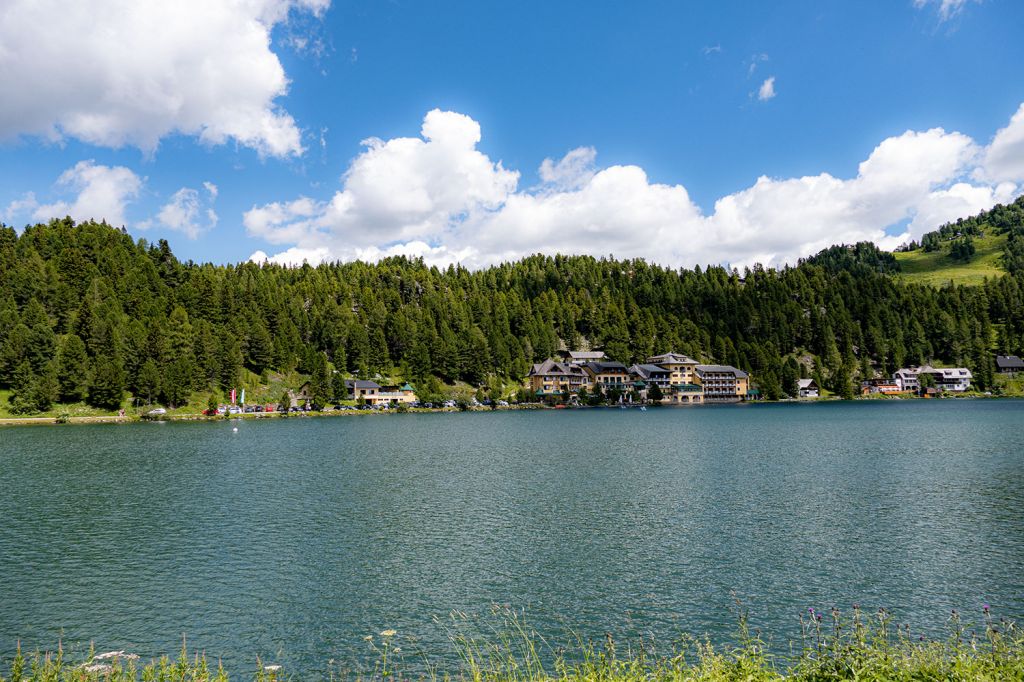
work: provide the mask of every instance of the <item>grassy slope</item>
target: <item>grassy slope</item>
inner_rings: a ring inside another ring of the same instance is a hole
[[[906,282],[940,286],[952,281],[956,284],[974,285],[981,284],[986,277],[991,279],[1006,274],[999,263],[1006,240],[1006,235],[989,235],[974,240],[977,252],[970,262],[966,264],[958,263],[951,260],[947,250],[928,253],[920,249],[912,252],[899,252],[894,254],[901,267],[902,272],[901,277]]]

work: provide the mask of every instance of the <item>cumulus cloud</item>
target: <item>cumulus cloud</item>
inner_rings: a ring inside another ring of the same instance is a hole
[[[137,226],[141,229],[149,229],[159,227],[180,232],[190,239],[196,239],[202,232],[213,228],[218,223],[218,217],[211,205],[217,194],[217,187],[209,182],[203,182],[207,198],[205,203],[198,190],[184,187],[175,192],[168,203],[162,206],[155,217],[142,222]]]
[[[833,244],[869,240],[889,249],[958,216],[972,214],[1013,198],[1019,187],[1012,180],[994,184],[978,178],[983,164],[1008,138],[1002,130],[988,147],[981,148],[968,136],[940,128],[907,132],[881,141],[849,178],[824,173],[796,178],[761,177],[750,187],[720,198],[708,214],[694,203],[684,185],[653,183],[641,167],[623,164],[599,169],[593,147],[575,148],[559,160],[545,159],[538,170],[541,185],[519,191],[517,174],[479,152],[480,129],[478,123],[459,113],[433,111],[425,119],[421,137],[370,141],[343,177],[342,188],[328,201],[305,197],[253,207],[243,218],[250,235],[287,248],[272,255],[258,250],[252,260],[289,263],[360,259],[374,260],[393,255],[417,256],[432,264],[458,262],[475,268],[540,252],[643,257],[672,267],[711,263],[783,265]]]
[[[979,176],[994,181],[1006,181],[1017,182],[1024,181],[1024,103],[1012,117],[1008,126],[999,130],[994,137],[986,152]]]
[[[774,85],[775,81],[775,77],[771,76],[763,82],[758,91],[758,99],[761,101],[766,101],[774,98],[776,94]]]
[[[481,137],[480,124],[463,114],[433,110],[424,117],[420,138],[397,138],[385,141],[375,138],[362,141],[366,150],[356,158],[343,177],[343,189],[326,202],[318,202],[308,198],[256,207],[245,213],[243,220],[249,234],[273,243],[297,243],[302,247],[315,249],[346,244],[350,253],[372,246],[438,238],[456,219],[482,211],[498,209],[517,185],[519,174],[505,169],[475,148]]]
[[[577,189],[591,180],[595,174],[596,149],[592,147],[580,147],[569,152],[560,160],[556,162],[549,158],[544,159],[539,169],[539,176],[543,182],[550,186],[561,190],[572,189]]]
[[[90,219],[106,222],[115,226],[126,225],[125,212],[126,205],[136,198],[144,182],[135,173],[126,167],[98,165],[92,160],[84,160],[62,173],[58,178],[55,188],[58,196],[72,194],[76,196],[57,200],[48,204],[39,204],[34,193],[29,193],[8,205],[5,211],[6,219],[29,218],[34,221],[43,221],[70,216],[80,221]]]
[[[252,0],[225,2],[202,0],[114,0],[107,2],[64,2],[60,0],[7,0],[0,12],[0,84],[5,96],[0,112],[0,137],[39,136],[56,142],[69,137],[97,145],[115,147],[131,145],[153,153],[162,137],[176,133],[196,136],[205,143],[217,145],[232,141],[266,155],[285,156],[302,153],[300,132],[293,118],[277,102],[287,92],[288,82],[283,67],[271,48],[271,30],[286,20],[292,10],[321,14],[330,0]]]

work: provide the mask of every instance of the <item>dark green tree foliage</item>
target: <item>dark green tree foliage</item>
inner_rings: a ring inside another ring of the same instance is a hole
[[[124,396],[124,371],[120,359],[116,357],[99,356],[95,359],[92,379],[89,390],[88,402],[95,407],[107,409],[116,409],[121,406]]]
[[[59,386],[59,397],[62,402],[77,402],[84,401],[88,393],[89,383],[89,367],[90,363],[84,342],[76,335],[72,333],[65,336],[62,340],[57,354],[56,367],[57,378]]]
[[[312,396],[312,402],[315,407],[320,407],[326,404],[332,396],[333,390],[331,379],[331,372],[329,368],[327,358],[325,352],[318,352],[313,355],[310,371],[311,376],[310,383],[310,389]]]
[[[965,236],[952,242],[950,250],[950,256],[953,260],[964,263],[969,262],[977,250],[970,236]]]
[[[136,397],[143,401],[147,404],[151,404],[161,394],[161,374],[156,362],[151,359],[147,359],[143,364],[139,371],[135,391]]]
[[[192,391],[236,387],[243,368],[258,371],[316,370],[323,356],[341,372],[402,374],[425,393],[439,391],[438,380],[488,385],[492,376],[521,380],[532,364],[566,347],[596,347],[628,365],[656,351],[675,350],[705,361],[731,364],[752,373],[763,394],[789,395],[796,373],[789,359],[801,358],[819,384],[847,394],[865,376],[927,361],[969,366],[987,386],[991,353],[1024,354],[1024,201],[967,220],[1008,238],[1004,262],[1010,274],[975,287],[952,286],[939,289],[897,281],[893,257],[868,244],[830,248],[794,267],[777,270],[755,267],[742,273],[718,267],[677,270],[636,261],[538,255],[474,272],[455,266],[442,269],[406,258],[294,268],[246,263],[222,267],[178,262],[166,241],[153,245],[103,224],[63,220],[27,227],[21,234],[0,227],[0,388],[15,389],[18,371],[27,361],[30,375],[42,376],[55,358],[58,383],[71,372],[57,352],[74,333],[85,345],[89,403],[119,405],[125,388],[147,401],[152,394],[184,402]]]
[[[658,384],[652,384],[648,392],[648,396],[649,400],[655,403],[659,403],[664,399],[664,394],[662,390]]]

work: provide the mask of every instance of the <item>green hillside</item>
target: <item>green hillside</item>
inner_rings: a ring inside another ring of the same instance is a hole
[[[991,279],[1006,274],[1000,261],[1007,242],[1007,234],[989,234],[974,239],[976,253],[967,264],[951,258],[948,247],[938,251],[927,252],[922,249],[894,254],[900,266],[901,277],[905,282],[942,286],[952,281],[954,284],[975,285],[981,284],[985,278]]]

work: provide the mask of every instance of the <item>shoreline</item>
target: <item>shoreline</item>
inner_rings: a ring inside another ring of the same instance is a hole
[[[212,416],[196,413],[165,415],[158,419],[152,419],[142,415],[103,415],[66,417],[20,417],[0,418],[0,427],[80,425],[93,424],[124,424],[182,422],[225,422],[237,420],[290,419],[368,416],[366,415],[389,416],[400,414],[428,414],[476,412],[583,410],[602,409],[619,409],[616,405],[559,407],[543,404],[529,404],[494,407],[479,406],[461,410],[457,408],[411,408],[403,413],[396,409],[386,410],[334,410],[291,413],[279,412],[247,413],[232,415],[218,415]],[[968,400],[1023,400],[1020,396],[968,395],[937,398],[911,397],[889,398],[856,398],[850,401],[837,398],[799,399],[785,399],[777,401],[747,401],[731,403],[710,403],[695,405],[630,405],[625,409],[636,409],[643,407],[650,409],[696,409],[710,407],[777,404],[794,405],[847,402],[931,401]]]

